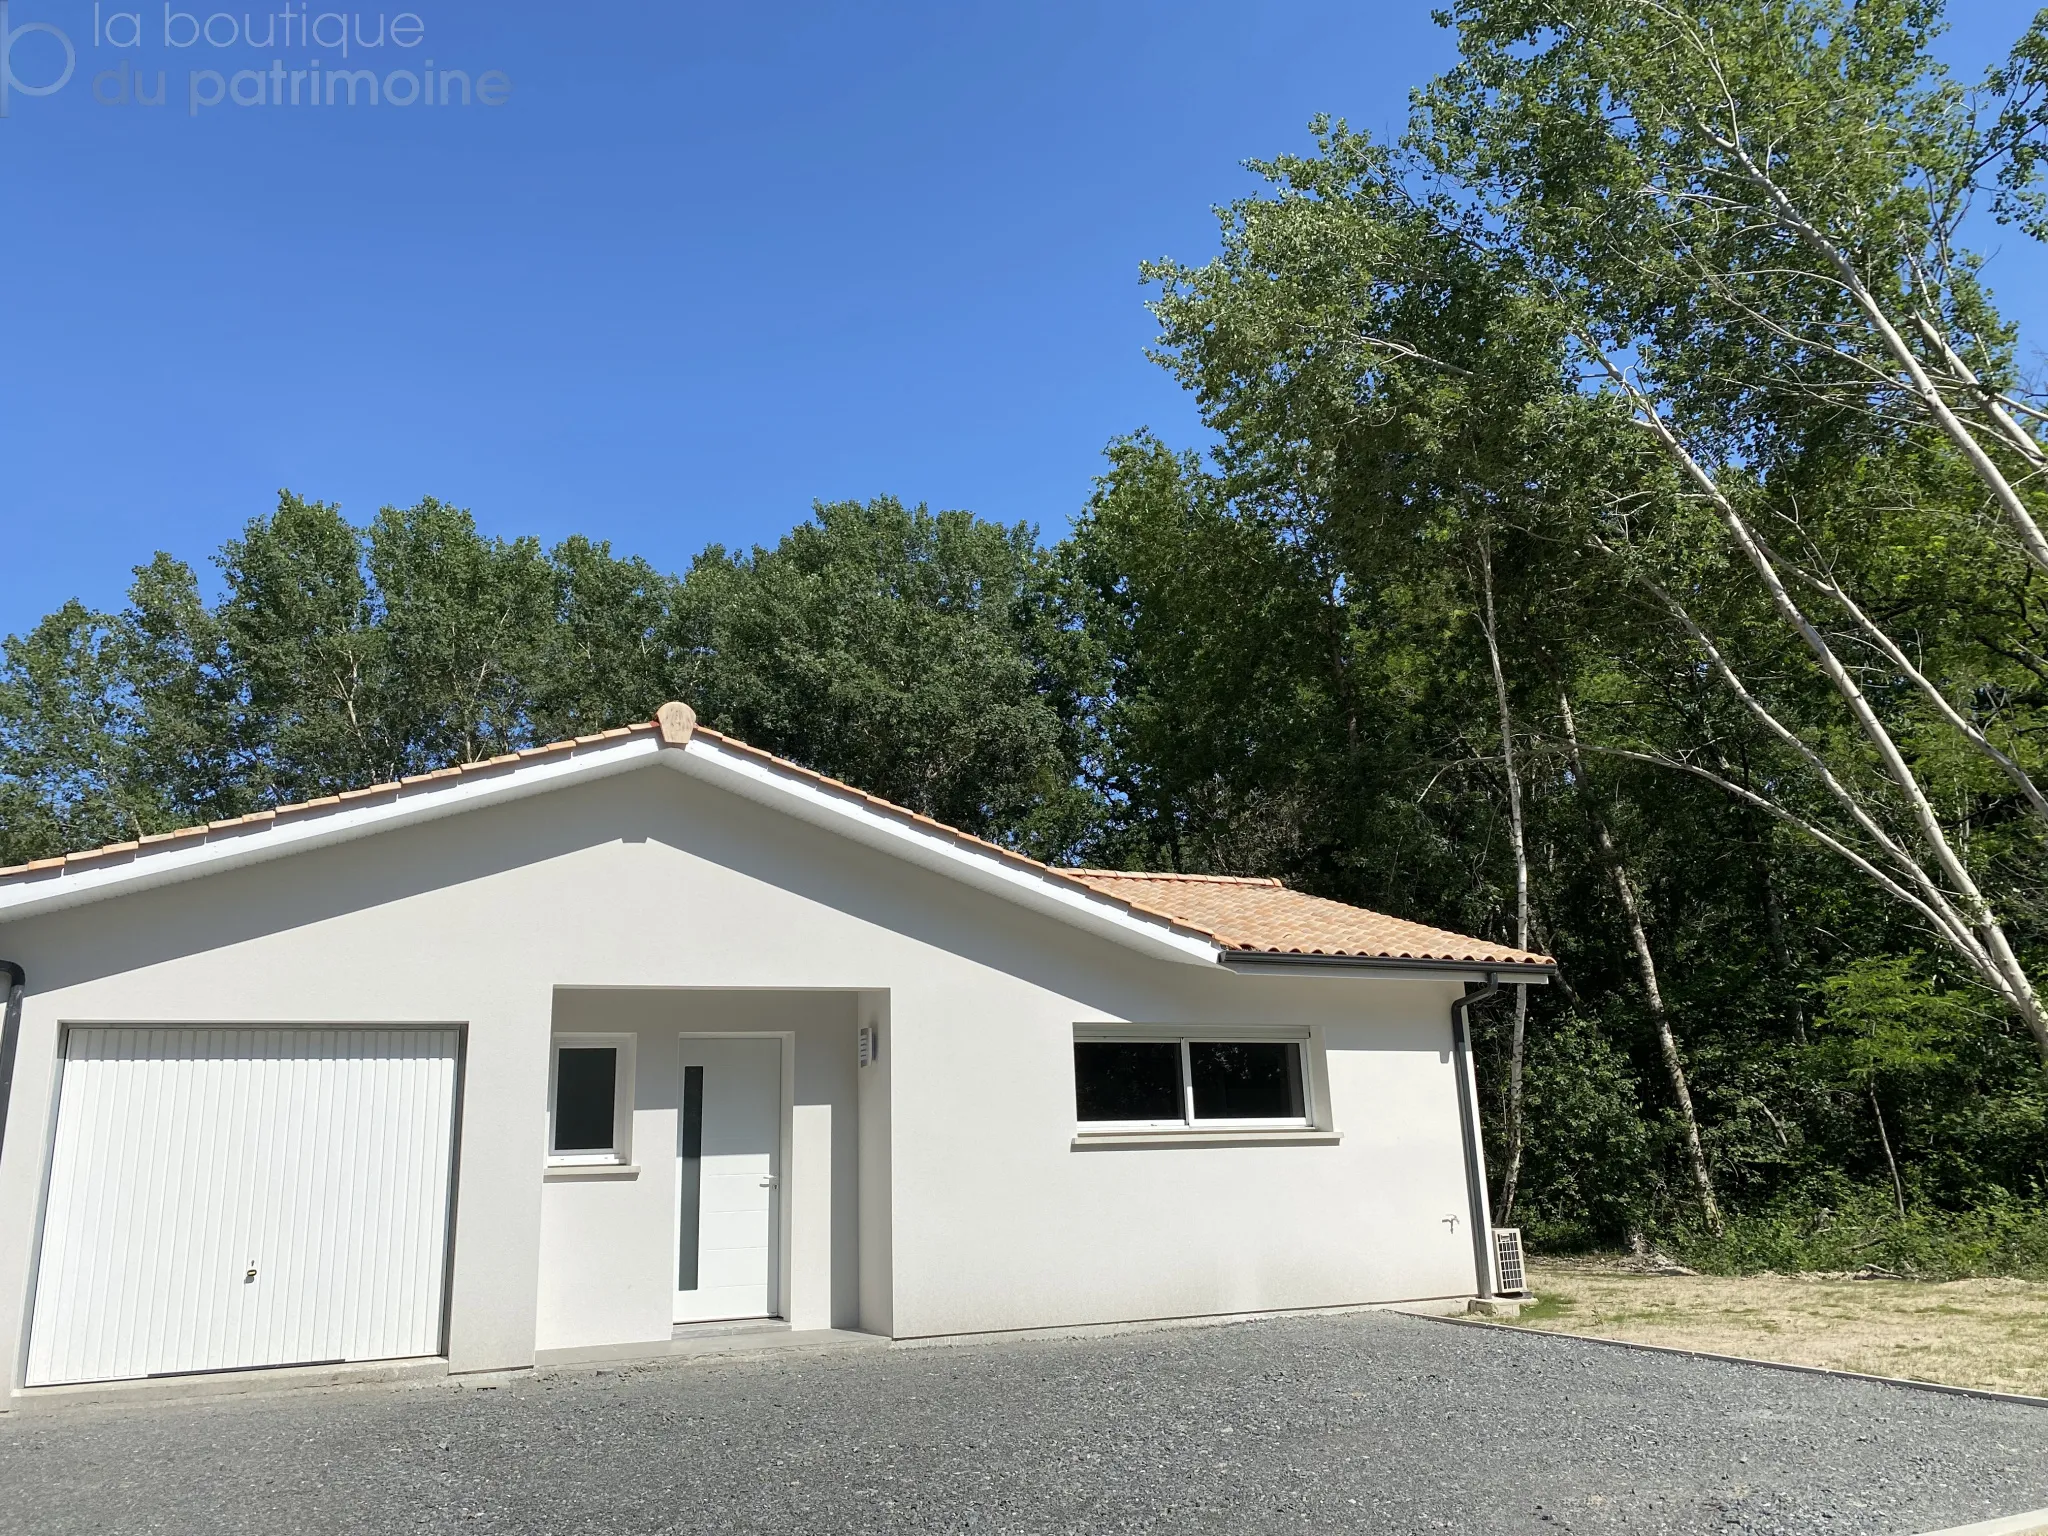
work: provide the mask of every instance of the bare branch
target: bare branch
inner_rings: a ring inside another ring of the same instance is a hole
[[[2028,1026],[2048,1062],[2048,1014],[1996,916],[1887,727],[1824,636],[1793,599],[1771,559],[1741,513],[1628,375],[1581,332],[1577,338],[1630,401],[1638,421],[1652,432],[1679,469],[1709,501],[1763,583],[1774,608],[1801,637],[1876,754],[1919,830],[1919,841],[1962,906],[1970,928],[1994,960],[2005,984],[2000,989]],[[1933,899],[1942,889],[1914,859],[1908,861],[1919,885]]]
[[[1862,872],[1887,893],[1920,913],[1979,973],[1995,977],[1995,968],[1966,926],[1955,916],[1945,916],[1936,906],[1899,883],[1893,876],[1825,829],[1779,803],[1700,764],[1658,753],[1586,744],[1582,750],[1682,772],[1712,783],[1727,793],[1801,832]],[[2007,989],[1994,983],[2001,994]]]
[[[1877,625],[1840,585],[1787,561],[1787,567],[1803,582],[1837,602],[1863,632],[1863,638],[1909,679],[1948,724],[1997,765],[2022,794],[2037,817],[2048,823],[2048,800],[2023,766],[1993,743],[1978,726],[1960,712],[1881,627]]]

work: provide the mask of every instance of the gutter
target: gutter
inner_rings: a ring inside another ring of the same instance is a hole
[[[1483,1300],[1495,1295],[1493,1255],[1491,1249],[1491,1219],[1470,1037],[1469,1009],[1500,994],[1503,988],[1494,972],[1486,972],[1483,985],[1452,1002],[1450,1010],[1459,1112],[1463,1134],[1469,1207],[1478,1297]]]
[[[12,961],[0,960],[0,973],[7,975],[8,987],[4,1017],[4,1025],[0,1025],[0,1149],[4,1149],[6,1123],[16,1059],[25,984],[25,971],[21,965]]]
[[[1456,977],[1490,982],[1502,970],[1511,973],[1517,984],[1545,985],[1556,973],[1555,965],[1449,960],[1443,959],[1289,953],[1258,951],[1224,951],[1217,962],[1231,971],[1244,973],[1317,971],[1372,972],[1386,976],[1437,979]]]

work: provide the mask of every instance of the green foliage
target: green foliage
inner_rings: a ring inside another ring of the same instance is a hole
[[[1725,1235],[1718,1238],[1682,1229],[1674,1233],[1673,1253],[1688,1265],[1714,1274],[1828,1272],[1854,1272],[1872,1268],[1909,1278],[1943,1280],[1985,1275],[2048,1279],[2048,1206],[1989,1192],[1966,1210],[1916,1210],[1902,1223],[1895,1214],[1888,1190],[1840,1184],[1731,1218]]]
[[[615,558],[609,544],[574,534],[551,551],[553,622],[545,627],[530,657],[530,717],[532,733],[541,740],[568,739],[643,717],[666,698],[675,664],[665,634],[677,584],[640,557]]]
[[[2012,336],[1988,306],[1973,259],[1955,244],[1959,224],[1986,175],[2009,165],[2014,188],[2031,184],[2025,118],[2030,77],[1995,71],[1990,92],[1968,93],[1951,80],[1930,49],[1943,21],[1940,0],[1698,0],[1677,7],[1650,0],[1466,0],[1452,9],[1461,62],[1419,96],[1416,140],[1434,168],[1481,201],[1535,273],[1583,306],[1585,321],[1617,338],[1668,395],[1687,429],[1754,463],[1780,463],[1788,414],[1828,436],[1864,441],[1906,423],[1871,326],[1821,248],[1770,215],[1758,175],[1767,176],[1807,225],[1838,243],[1885,302],[1903,309],[1923,299],[1987,379],[2007,379]]]
[[[1976,1011],[1951,994],[1937,989],[1932,977],[1916,973],[1913,956],[1862,958],[1815,988],[1823,1006],[1814,1020],[1816,1065],[1821,1072],[1867,1087],[1880,1080],[1914,1079],[1949,1063],[1973,1022]]]
[[[1442,209],[1507,278],[1546,296],[1593,393],[1670,439],[1678,483],[1610,504],[1595,526],[1617,575],[1683,621],[1685,650],[1732,674],[1602,720],[1607,745],[1732,780],[1812,835],[1903,878],[1901,901],[1959,899],[1970,918],[1924,918],[2031,1025],[2048,1060],[2048,1020],[2014,973],[2037,961],[2048,804],[2011,782],[2042,762],[2042,650],[2032,617],[2048,551],[2028,507],[2044,449],[1986,394],[2014,387],[2012,330],[1995,311],[1961,235],[1964,217],[1984,197],[2024,222],[2041,150],[2039,28],[1978,92],[1962,90],[1933,55],[1939,0],[1709,0],[1676,8],[1653,0],[1470,0],[1454,8],[1461,62],[1420,94],[1408,148]]]
[[[682,585],[667,631],[682,696],[691,697],[705,722],[964,829],[1057,854],[1074,841],[1089,812],[1073,781],[1075,737],[1060,708],[1065,657],[1046,621],[1049,574],[1031,528],[1002,528],[962,512],[932,512],[887,498],[822,505],[776,547],[736,557],[715,546],[700,556]]]
[[[7,644],[0,670],[0,861],[15,862],[320,795],[648,718],[667,697],[691,698],[708,722],[966,828],[1054,854],[1076,843],[1093,819],[1090,799],[1074,781],[1081,736],[1073,703],[1083,646],[1063,625],[1048,596],[1048,562],[1030,531],[882,500],[825,507],[775,548],[736,558],[711,549],[682,582],[579,536],[545,552],[535,540],[484,537],[469,512],[431,498],[353,526],[335,506],[287,494],[219,552],[223,596],[209,607],[190,568],[164,554],[136,570],[127,609],[105,616],[71,603]]]
[[[4,815],[10,861],[122,839],[146,831],[161,809],[131,780],[126,742],[134,705],[123,687],[120,638],[105,618],[73,601],[46,617],[26,635],[7,637],[0,679],[0,748],[7,769],[0,781],[0,815]]]
[[[1628,1060],[1598,1024],[1568,1014],[1548,1022],[1532,1040],[1527,1065],[1527,1105],[1530,1147],[1522,1176],[1520,1202],[1529,1214],[1522,1218],[1531,1243],[1554,1251],[1609,1246],[1657,1217],[1656,1183],[1659,1160],[1654,1129],[1642,1115],[1642,1089]],[[1497,1166],[1501,1154],[1497,1144],[1488,1151]]]
[[[1084,764],[1108,811],[1094,856],[1107,864],[1230,873],[1296,869],[1317,857],[1337,835],[1329,819],[1354,813],[1370,772],[1363,760],[1386,743],[1365,716],[1374,703],[1394,700],[1357,684],[1344,614],[1312,560],[1273,530],[1234,515],[1218,482],[1195,461],[1143,435],[1111,445],[1109,467],[1061,554],[1062,599],[1098,649],[1099,690],[1090,701],[1090,722],[1102,745]],[[1318,771],[1339,776],[1314,783]]]
[[[1683,1127],[1615,889],[1594,849],[1604,827],[1635,890],[1713,1175],[1736,1210],[1800,1209],[1834,1180],[1890,1184],[1889,1140],[1915,1220],[2041,1184],[2041,1072],[2021,1028],[1926,950],[1922,923],[1798,825],[1863,836],[1811,765],[1822,763],[1879,835],[1918,836],[1883,767],[1715,514],[1653,445],[1596,365],[1619,356],[1792,571],[1822,572],[1882,623],[1952,709],[2029,770],[2048,743],[2048,651],[2033,569],[1983,510],[1983,485],[1897,390],[1882,328],[1843,285],[1829,243],[1901,314],[1918,309],[1988,382],[2008,383],[2013,342],[1955,237],[1961,212],[1991,178],[2022,218],[2041,113],[2038,28],[1984,97],[1957,91],[1928,52],[1934,4],[1474,0],[1455,9],[1461,64],[1419,95],[1415,133],[1393,146],[1318,121],[1316,153],[1252,163],[1265,187],[1222,211],[1222,252],[1206,264],[1153,263],[1161,359],[1193,393],[1220,442],[1206,463],[1143,439],[1120,446],[1072,545],[1112,664],[1099,779],[1113,813],[1109,845],[1130,861],[1261,872],[1426,921],[1510,938],[1512,877],[1494,701],[1475,623],[1481,560],[1491,561],[1533,868],[1538,942],[1563,960],[1564,983],[1533,999],[1518,1218],[1556,1243],[1608,1242],[1687,1219]],[[1855,628],[1849,608],[1801,588],[2030,965],[2048,952],[2042,830],[2004,774]],[[1492,1164],[1507,1158],[1509,1040],[1498,1018],[1479,1025]],[[1709,668],[1656,592],[1674,592],[1784,729],[1767,728]],[[1775,218],[1756,173],[1795,202],[1818,240]],[[1665,766],[1696,767],[1772,803],[1786,819]],[[1583,770],[1561,746],[1568,699],[1590,755]]]

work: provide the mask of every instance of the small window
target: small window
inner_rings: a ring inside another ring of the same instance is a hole
[[[626,1163],[630,1161],[632,1037],[565,1037],[555,1040],[551,1075],[549,1160],[560,1163]]]
[[[1305,1126],[1308,1122],[1303,1040],[1278,1038],[1150,1038],[1132,1039],[1098,1038],[1075,1041],[1077,1120],[1085,1124],[1126,1128],[1165,1128],[1202,1125]]]

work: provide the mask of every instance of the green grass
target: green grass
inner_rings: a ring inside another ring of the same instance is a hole
[[[1518,1321],[1527,1322],[1539,1322],[1557,1320],[1573,1309],[1574,1303],[1560,1295],[1538,1295],[1533,1302],[1524,1305],[1520,1310]]]

